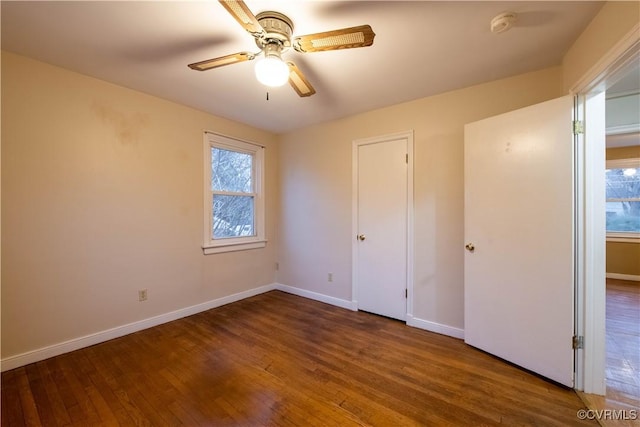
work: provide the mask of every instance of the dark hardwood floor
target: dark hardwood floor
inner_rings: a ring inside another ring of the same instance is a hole
[[[315,426],[372,425],[376,426],[515,425],[548,426],[597,425],[597,421],[579,420],[576,412],[585,407],[576,394],[464,344],[461,340],[423,331],[393,320],[361,312],[353,312],[273,290],[268,293],[7,372],[2,374],[2,426],[89,426],[180,425],[191,426]]]

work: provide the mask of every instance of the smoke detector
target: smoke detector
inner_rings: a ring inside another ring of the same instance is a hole
[[[490,27],[492,33],[496,34],[504,32],[508,30],[513,26],[517,19],[517,15],[512,12],[504,12],[494,17],[491,21]]]

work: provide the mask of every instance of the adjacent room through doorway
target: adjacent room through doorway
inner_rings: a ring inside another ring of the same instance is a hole
[[[606,91],[606,221],[607,227],[606,250],[606,397],[607,404],[629,409],[640,407],[640,122],[640,64],[636,64],[621,79]]]

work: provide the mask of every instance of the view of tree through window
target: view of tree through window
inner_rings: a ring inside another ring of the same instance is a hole
[[[253,154],[212,147],[211,152],[211,188],[213,195],[213,219],[212,235],[213,239],[229,238],[255,235],[254,218],[254,181]]]
[[[625,232],[640,233],[640,169],[635,168],[606,169],[606,226],[607,232]]]

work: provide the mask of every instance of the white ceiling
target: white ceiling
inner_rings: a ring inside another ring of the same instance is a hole
[[[313,97],[301,98],[288,86],[269,90],[270,100],[266,99],[266,89],[257,82],[253,74],[254,62],[245,62],[203,72],[190,70],[186,64],[241,51],[257,51],[254,41],[217,1],[143,1],[1,2],[1,48],[218,115],[278,133],[484,82],[560,64],[564,54],[601,7],[603,2],[559,1],[466,2],[452,1],[293,1],[245,0],[254,15],[265,10],[276,10],[289,16],[294,22],[294,36],[370,23],[376,35],[373,46],[367,48],[302,54],[290,50],[283,57],[296,63],[317,91]],[[492,34],[489,29],[491,18],[503,11],[517,12],[519,19],[513,29],[501,34]]]

